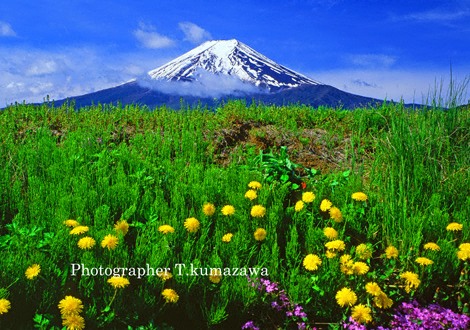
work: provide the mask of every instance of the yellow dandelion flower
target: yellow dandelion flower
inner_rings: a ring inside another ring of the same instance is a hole
[[[418,275],[418,274],[408,271],[406,271],[400,275],[400,278],[405,280],[405,290],[408,294],[410,292],[412,288],[416,289],[420,284],[421,281],[419,280]]]
[[[361,323],[368,323],[372,321],[371,310],[371,308],[367,306],[362,304],[358,304],[352,308],[351,315],[351,316],[356,322]]]
[[[393,302],[385,293],[381,292],[379,294],[374,297],[374,302],[377,307],[382,309],[386,309],[390,308],[393,304]]]
[[[107,234],[103,239],[101,243],[102,248],[106,248],[109,250],[114,249],[117,247],[118,243],[118,237],[115,236],[111,234]]]
[[[172,226],[168,225],[161,225],[160,227],[159,225],[158,231],[164,234],[173,233],[174,233],[175,229]]]
[[[63,317],[62,321],[62,325],[66,327],[67,330],[81,330],[85,328],[85,322],[83,317],[77,314],[71,314],[64,317]]]
[[[458,251],[457,252],[457,257],[461,260],[463,261],[470,260],[470,250],[460,250]]]
[[[175,303],[178,301],[179,297],[175,290],[171,289],[165,289],[162,291],[162,295],[166,302],[167,303]]]
[[[368,197],[365,193],[361,192],[356,192],[351,195],[351,196],[353,200],[358,201],[363,201],[361,202],[367,201]]]
[[[198,231],[200,227],[200,223],[196,218],[192,217],[191,218],[187,218],[184,223],[184,227],[186,228],[188,232],[193,233],[197,232]]]
[[[459,250],[466,251],[470,251],[470,243],[463,243],[459,245]]]
[[[0,315],[3,314],[7,313],[11,307],[11,304],[9,300],[3,298],[1,299],[0,300]]]
[[[425,257],[419,257],[417,258],[416,258],[415,262],[423,266],[433,265],[433,261]]]
[[[342,214],[339,208],[332,206],[329,210],[330,218],[334,220],[334,221],[338,223],[342,221],[343,219]]]
[[[351,275],[354,273],[353,268],[354,262],[349,254],[345,254],[340,257],[340,268],[341,272],[347,275]]]
[[[261,205],[254,205],[251,210],[251,215],[252,217],[256,217],[260,218],[265,216],[266,212],[266,208]]]
[[[365,286],[366,292],[374,296],[378,296],[382,291],[379,285],[375,282],[367,282]]]
[[[354,274],[359,275],[364,275],[369,271],[369,267],[366,263],[362,262],[354,262],[353,266],[352,267]]]
[[[72,235],[80,235],[84,233],[89,231],[89,227],[87,226],[83,226],[79,225],[81,226],[77,226],[72,229],[69,234]]]
[[[342,307],[347,306],[345,305],[352,306],[355,304],[357,300],[357,296],[354,291],[346,287],[344,287],[336,293],[336,299],[338,304]]]
[[[329,259],[331,259],[337,256],[337,253],[331,250],[327,250],[325,253],[325,256]]]
[[[173,276],[171,272],[165,271],[161,271],[163,272],[157,272],[157,276],[164,282],[172,278]]]
[[[425,250],[440,251],[440,247],[436,243],[430,242],[425,244],[424,243],[424,248]]]
[[[226,243],[229,243],[231,240],[233,236],[233,234],[232,233],[228,233],[226,234],[222,237],[222,241]]]
[[[261,228],[257,228],[255,232],[254,233],[254,238],[258,241],[262,241],[266,239],[267,233],[265,229]]]
[[[124,288],[130,284],[129,280],[126,278],[119,276],[114,276],[110,278],[107,281],[112,287],[116,289],[120,288]]]
[[[232,216],[235,212],[235,208],[231,205],[225,205],[222,209],[221,211],[223,215],[228,216]]]
[[[312,192],[305,192],[303,193],[302,194],[302,201],[306,203],[310,203],[314,201],[316,197],[314,193]]]
[[[93,237],[85,236],[87,237],[82,237],[77,243],[78,247],[81,249],[90,249],[94,247],[96,243],[95,239],[91,238]]]
[[[457,253],[457,257],[463,261],[470,260],[470,243],[463,243],[459,245],[459,250]]]
[[[297,201],[294,207],[294,210],[297,212],[301,212],[299,211],[303,210],[305,204],[304,203],[302,200],[298,200],[300,201]]]
[[[344,251],[345,249],[345,243],[341,240],[335,240],[325,243],[325,247],[329,250],[333,250],[337,252]]]
[[[73,219],[69,219],[64,221],[64,224],[69,227],[76,227],[80,225],[79,222]]]
[[[325,235],[329,240],[333,240],[337,238],[338,237],[338,233],[334,228],[330,227],[327,227],[323,229],[324,236]]]
[[[211,269],[209,277],[209,279],[211,282],[216,284],[220,282],[222,278],[222,274],[220,269]]]
[[[321,202],[320,207],[321,211],[325,212],[329,211],[332,206],[333,205],[331,201],[327,199],[323,199]]]
[[[62,316],[75,315],[79,314],[82,310],[83,309],[83,305],[81,300],[72,296],[67,296],[59,302],[58,307]]]
[[[114,228],[116,232],[120,232],[124,235],[126,235],[129,229],[129,225],[127,221],[125,220],[119,220],[114,226]]]
[[[257,181],[251,181],[248,185],[249,188],[257,190],[261,189],[262,185]]]
[[[447,232],[448,231],[462,231],[463,227],[463,225],[455,222],[451,223],[446,227]]]
[[[33,265],[27,268],[25,272],[25,277],[26,275],[27,279],[31,280],[38,276],[41,270],[41,269],[40,265],[36,264],[33,264]]]
[[[360,258],[358,259],[366,260],[371,258],[373,252],[371,247],[363,243],[357,246],[355,251],[357,256]]]
[[[322,263],[322,261],[317,255],[313,254],[310,254],[306,256],[303,261],[303,266],[309,271],[313,271],[317,270]]]
[[[215,213],[216,209],[214,205],[215,204],[209,203],[205,203],[203,206],[203,211],[204,215],[208,216],[212,216]]]
[[[393,246],[391,245],[387,247],[385,251],[385,254],[388,259],[397,258],[399,253],[397,249]]]
[[[258,196],[257,197],[257,192],[255,190],[251,189],[249,190],[245,193],[244,197],[252,201],[253,200],[257,198]]]

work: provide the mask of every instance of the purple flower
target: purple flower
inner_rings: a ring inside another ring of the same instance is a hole
[[[243,325],[241,329],[254,330],[259,330],[261,329],[256,326],[255,326],[253,321],[249,321],[247,322]]]

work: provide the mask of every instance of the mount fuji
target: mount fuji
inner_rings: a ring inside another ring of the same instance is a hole
[[[85,106],[100,103],[140,104],[152,107],[165,105],[172,108],[179,108],[182,101],[188,105],[203,105],[212,106],[226,100],[243,98],[249,101],[258,101],[268,104],[285,105],[295,103],[317,106],[321,105],[348,108],[353,108],[381,101],[375,99],[351,94],[319,82],[285,67],[277,63],[237,40],[215,40],[206,42],[162,66],[150,71],[145,76],[121,85],[92,93],[54,102],[59,105],[67,101],[73,100],[77,106]]]

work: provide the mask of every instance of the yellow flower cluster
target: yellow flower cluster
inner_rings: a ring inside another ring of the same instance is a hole
[[[109,234],[103,238],[103,239],[101,243],[102,248],[106,248],[109,250],[115,249],[117,247],[119,240],[115,235]]]
[[[245,193],[245,198],[246,198],[252,201],[253,200],[257,198],[258,196],[257,197],[257,192],[255,190],[251,189],[249,190]]]
[[[220,269],[211,269],[211,271],[209,277],[210,282],[216,284],[220,282],[222,278],[222,274]]]
[[[200,227],[200,223],[196,218],[192,217],[191,218],[187,218],[184,223],[184,227],[186,228],[188,232],[193,233],[197,232],[198,231]]]
[[[446,228],[447,231],[454,231],[454,232],[458,231],[462,231],[463,227],[463,225],[456,222],[451,222],[453,223],[448,224]]]
[[[330,209],[333,205],[331,201],[327,199],[323,199],[321,202],[320,206],[320,210],[324,212],[326,212],[330,210]]]
[[[368,282],[365,286],[366,292],[374,296],[374,302],[377,307],[382,309],[386,309],[390,308],[393,304],[393,302],[381,289],[377,283],[373,282]]]
[[[357,322],[362,324],[363,323],[368,323],[372,321],[371,310],[371,308],[363,304],[358,304],[352,308],[351,315],[352,318]]]
[[[79,225],[75,227],[70,231],[70,235],[80,235],[84,233],[89,231],[89,227],[87,226],[86,226]]]
[[[316,197],[314,193],[312,192],[305,192],[303,193],[302,194],[302,201],[306,203],[312,203],[315,199]]]
[[[257,190],[261,189],[262,186],[260,182],[256,181],[251,181],[250,183],[249,181],[248,187],[252,189]]]
[[[114,228],[117,233],[122,233],[122,235],[126,235],[129,229],[129,225],[127,221],[120,219],[114,226]]]
[[[77,243],[78,247],[83,250],[85,250],[93,248],[95,246],[96,242],[92,237],[86,236],[87,237],[82,237]]]
[[[360,261],[356,262],[353,261],[350,255],[346,254],[345,254],[340,257],[340,268],[341,272],[347,275],[365,275],[369,270],[369,266],[365,263]]]
[[[433,261],[425,257],[417,257],[415,261],[422,266],[426,266],[434,264],[433,263]]]
[[[226,243],[229,243],[231,240],[233,236],[233,234],[232,233],[228,233],[226,234],[222,237],[222,241]]]
[[[9,300],[3,298],[1,299],[0,300],[0,315],[3,314],[7,313],[11,307],[11,304]]]
[[[356,201],[360,201],[364,202],[367,201],[368,197],[365,193],[361,192],[356,192],[351,195],[352,199]]]
[[[203,206],[203,213],[207,216],[211,216],[215,213],[216,209],[214,205],[215,204],[209,203],[205,203]]]
[[[418,274],[409,271],[403,272],[405,273],[400,274],[400,278],[405,280],[405,290],[408,294],[413,288],[415,289],[419,286],[421,282],[419,279]]]
[[[322,263],[322,261],[319,256],[318,256],[314,254],[310,254],[306,256],[303,261],[303,266],[309,271],[313,271],[317,270]]]
[[[66,226],[71,227],[73,228],[78,226],[80,225],[79,222],[73,219],[67,219],[69,220],[65,220],[64,223]]]
[[[162,290],[162,295],[165,300],[166,303],[175,303],[179,300],[179,296],[176,292],[175,290],[169,288]]]
[[[265,229],[263,228],[257,228],[255,232],[254,231],[254,236],[255,240],[260,241],[262,241],[266,239],[267,233]]]
[[[38,276],[41,270],[41,269],[40,265],[36,264],[33,264],[33,265],[27,268],[25,272],[25,275],[27,279],[31,280]]]
[[[356,303],[357,299],[357,296],[355,292],[350,289],[346,287],[344,287],[336,293],[336,298],[337,302],[341,307],[348,306],[352,306]]]
[[[337,239],[338,235],[338,233],[334,228],[330,227],[327,227],[323,229],[323,232],[327,239],[328,238],[329,240],[333,240]]]
[[[294,210],[297,212],[299,212],[304,209],[305,204],[304,203],[302,200],[298,200],[300,201],[297,201],[294,207]]]
[[[395,247],[391,245],[385,249],[385,255],[387,259],[394,259],[398,257],[399,253],[396,247]]]
[[[223,215],[228,216],[232,216],[235,212],[235,208],[231,205],[225,205],[226,206],[222,207],[222,209],[221,211]]]
[[[325,243],[325,247],[332,252],[340,252],[345,250],[345,243],[341,240],[335,240]]]
[[[60,311],[62,318],[62,325],[66,327],[67,330],[81,330],[85,328],[85,322],[83,317],[79,315],[83,309],[83,305],[81,300],[72,296],[67,296],[59,302],[58,307]]]
[[[371,247],[369,245],[362,243],[357,246],[355,252],[359,259],[366,260],[370,259],[372,256],[373,251]]]
[[[260,218],[265,216],[266,212],[266,208],[261,205],[254,205],[251,210],[251,215],[252,217],[256,217]]]
[[[168,225],[161,225],[160,227],[159,225],[158,231],[166,235],[166,234],[170,233],[174,233],[175,229],[172,226]]]
[[[427,242],[429,243],[424,244],[423,248],[426,250],[439,251],[440,251],[440,249],[439,245],[436,245],[438,244],[431,242]]]
[[[470,243],[461,243],[459,247],[459,251],[457,251],[457,257],[462,260],[465,261],[470,260]]]
[[[106,281],[115,289],[122,288],[124,288],[130,284],[129,280],[126,278],[119,276],[114,276],[110,278]]]

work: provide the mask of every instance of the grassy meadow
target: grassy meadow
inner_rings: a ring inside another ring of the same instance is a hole
[[[72,104],[60,106],[15,104],[0,112],[0,329],[11,329],[335,329],[350,317],[369,328],[389,325],[399,304],[415,300],[423,306],[436,303],[461,315],[470,313],[470,108],[409,110],[400,104],[384,104],[352,111],[294,105],[278,107],[231,101],[212,111],[203,108],[177,110],[131,106],[96,106],[76,110]],[[137,272],[150,266],[157,273],[138,276]],[[77,270],[86,266],[91,274]],[[123,276],[118,268],[127,268],[127,273]]]

